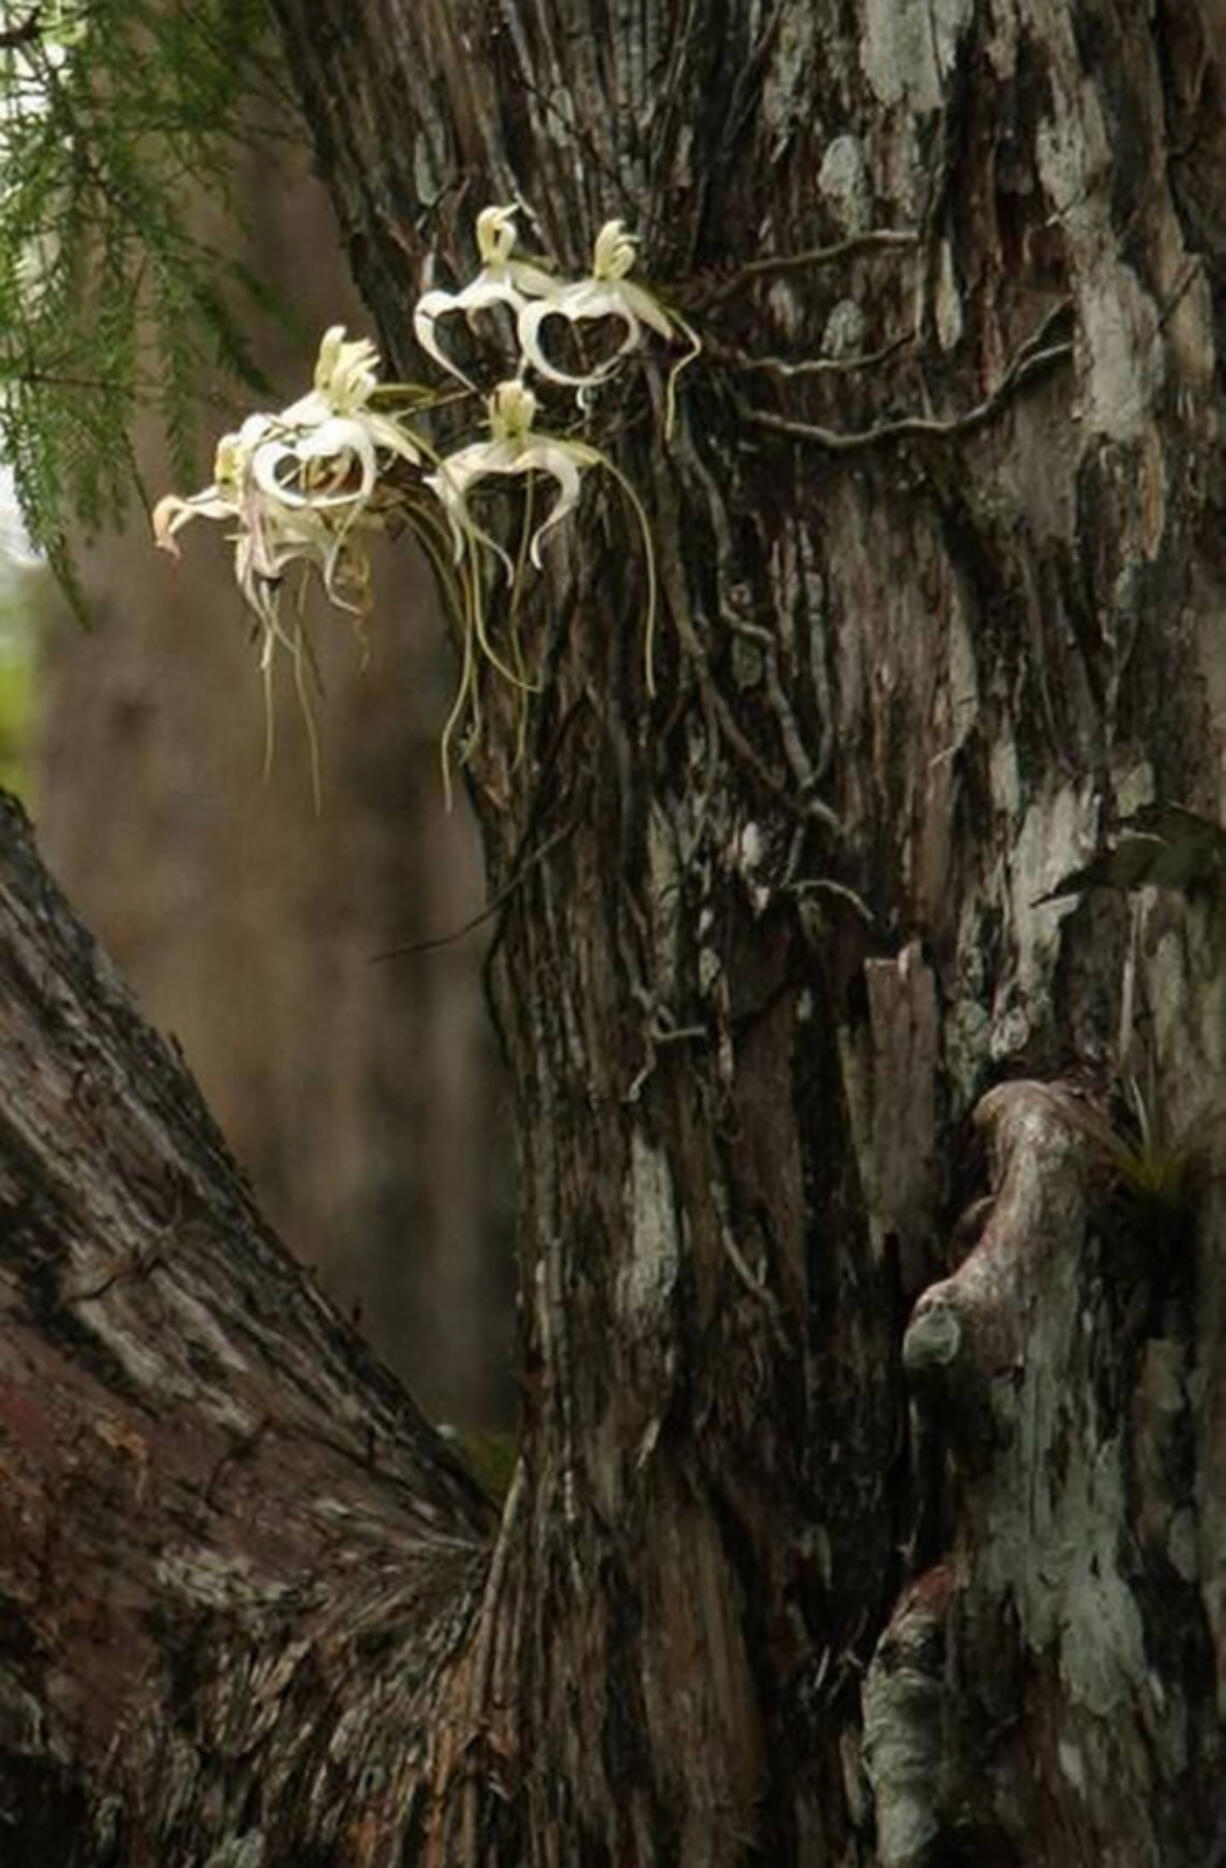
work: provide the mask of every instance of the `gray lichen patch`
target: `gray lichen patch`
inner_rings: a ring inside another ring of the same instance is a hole
[[[882,1868],[907,1868],[926,1859],[925,1850],[939,1837],[946,1770],[947,1701],[944,1624],[948,1578],[939,1573],[931,1590],[923,1578],[910,1598],[904,1599],[879,1643],[864,1685],[862,1760],[874,1795],[878,1858]]]
[[[1055,1091],[1015,1083],[995,1090],[982,1106],[998,1147],[996,1198],[988,1226],[960,1269],[920,1298],[904,1344],[904,1361],[921,1409],[930,1393],[954,1401],[954,1410],[932,1415],[949,1440],[959,1475],[957,1676],[950,1689],[970,1699],[1002,1676],[998,1631],[1006,1626],[1023,1666],[1059,1678],[1059,1723],[1036,1741],[1051,1750],[1052,1765],[1085,1802],[1093,1833],[1107,1833],[1121,1748],[1143,1743],[1178,1771],[1187,1752],[1186,1708],[1155,1679],[1141,1600],[1134,1525],[1139,1490],[1146,1547],[1187,1582],[1198,1571],[1198,1525],[1189,1501],[1162,1503],[1162,1478],[1172,1462],[1169,1434],[1182,1432],[1188,1400],[1185,1351],[1175,1341],[1154,1343],[1142,1361],[1131,1420],[1119,1420],[1104,1402],[1094,1376],[1111,1316],[1097,1268],[1097,1236],[1089,1229],[1083,1134]],[[902,1837],[921,1833],[932,1812],[909,1786],[920,1774],[904,1749],[894,1798]],[[963,1458],[970,1363],[978,1364],[979,1392],[989,1398],[993,1430]],[[894,1727],[914,1747],[905,1692],[894,1715]],[[974,1772],[974,1762],[946,1760],[943,1768]]]
[[[650,1144],[637,1126],[632,1133],[631,1162],[625,1193],[629,1238],[629,1256],[618,1277],[617,1310],[632,1340],[665,1329],[680,1264],[680,1246],[672,1176],[665,1151]]]
[[[863,70],[880,102],[888,106],[905,102],[912,111],[925,112],[941,107],[945,82],[952,67],[958,40],[972,14],[971,0],[866,0],[860,53]]]
[[[1092,430],[1117,440],[1136,437],[1146,425],[1165,371],[1159,311],[1129,266],[1119,257],[1119,241],[1112,225],[1110,195],[1096,183],[1113,158],[1096,86],[1069,70],[1053,87],[1052,115],[1041,125],[1036,141],[1036,160],[1044,189],[1068,235],[1075,262],[1079,319],[1085,341],[1085,419]]]
[[[843,134],[834,138],[825,149],[818,177],[818,187],[842,230],[848,234],[864,232],[871,226],[873,213],[872,192],[866,155],[860,139],[850,134]]]
[[[807,80],[814,47],[816,24],[815,12],[807,7],[784,9],[761,93],[760,112],[776,156],[783,150],[792,134],[804,118],[807,96]]]

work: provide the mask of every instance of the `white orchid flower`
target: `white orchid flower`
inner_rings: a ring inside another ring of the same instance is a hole
[[[273,417],[254,415],[246,419],[239,431],[222,436],[217,446],[214,465],[215,481],[200,492],[185,499],[173,494],[164,496],[153,509],[152,518],[155,543],[177,558],[182,554],[175,535],[187,524],[198,516],[218,520],[235,519],[245,528],[250,518],[250,493],[247,487],[251,457],[258,442],[263,439],[274,425]]]
[[[331,326],[322,338],[314,375],[314,388],[282,411],[278,421],[289,429],[316,429],[335,417],[349,417],[363,428],[373,444],[416,465],[422,460],[420,445],[397,418],[372,409],[368,403],[379,386],[377,374],[379,355],[369,339],[346,340],[344,325]]]
[[[339,508],[361,509],[369,501],[379,475],[376,448],[365,423],[350,417],[333,416],[301,434],[272,435],[254,449],[251,466],[253,481],[262,492],[288,506],[309,507],[318,512]]]
[[[644,324],[667,342],[682,336],[689,340],[690,351],[670,372],[667,391],[666,434],[672,429],[675,383],[681,371],[701,351],[701,341],[678,313],[668,311],[650,291],[628,277],[636,258],[637,241],[618,219],[603,224],[595,241],[591,276],[555,290],[551,296],[524,305],[517,319],[518,342],[525,361],[545,380],[587,391],[610,376],[626,355],[642,347]],[[625,337],[616,351],[588,371],[574,374],[551,362],[543,347],[542,333],[545,322],[556,315],[575,325],[611,317],[625,326]]]
[[[586,444],[532,431],[538,400],[520,378],[500,382],[488,400],[489,439],[466,446],[440,460],[436,472],[425,476],[423,484],[439,499],[450,531],[461,602],[463,656],[460,684],[441,738],[445,790],[450,798],[449,751],[454,733],[470,705],[474,726],[479,719],[478,655],[518,688],[532,687],[521,657],[515,622],[518,571],[506,549],[477,523],[467,504],[474,489],[485,479],[525,476],[538,472],[555,480],[559,491],[551,510],[532,535],[528,555],[539,570],[543,538],[578,504],[582,471],[603,458]],[[482,546],[500,559],[512,588],[509,606],[511,666],[494,646],[486,629]]]
[[[537,569],[542,568],[542,546],[547,534],[577,506],[584,470],[598,466],[611,475],[629,501],[640,528],[644,548],[647,583],[644,654],[648,689],[654,694],[652,664],[656,606],[656,566],[649,526],[641,500],[615,462],[596,448],[577,440],[533,432],[538,402],[532,391],[518,378],[499,383],[489,401],[490,440],[466,446],[441,460],[437,471],[423,478],[443,506],[452,536],[454,563],[462,568],[464,651],[460,685],[442,736],[444,782],[450,796],[449,746],[467,706],[478,721],[477,650],[516,686],[531,687],[523,671],[514,624],[517,570],[506,550],[476,523],[467,505],[472,490],[485,478],[543,473],[556,481],[559,491],[550,512],[531,537],[528,554]],[[481,545],[498,556],[511,581],[512,652],[518,665],[509,668],[493,647],[486,630],[479,550]]]
[[[195,517],[235,521],[235,577],[245,601],[259,619],[262,633],[261,667],[267,669],[280,636],[277,614],[280,589],[285,574],[296,561],[315,565],[332,600],[351,608],[340,588],[355,581],[355,568],[346,562],[346,548],[360,504],[355,492],[304,494],[282,485],[275,472],[282,457],[291,452],[272,416],[249,417],[237,433],[223,437],[217,449],[214,484],[186,500],[170,494],[157,503],[152,517],[156,544],[180,556],[176,534]],[[336,460],[336,450],[329,444],[325,458]],[[331,510],[343,501],[343,515]]]
[[[435,332],[436,320],[456,312],[468,314],[502,303],[518,315],[530,299],[552,296],[558,289],[557,281],[537,265],[512,257],[517,237],[514,222],[517,206],[487,207],[477,216],[476,239],[482,267],[470,284],[457,293],[432,289],[420,298],[414,312],[414,331],[421,346],[442,369],[471,388],[477,387],[441,347]]]
[[[289,655],[309,743],[314,794],[320,799],[319,753],[308,687],[309,651],[301,618],[282,624],[279,603],[287,573],[297,564],[316,569],[330,602],[362,619],[369,606],[370,564],[362,532],[376,521],[371,509],[377,493],[384,422],[393,430],[387,449],[416,462],[421,459],[415,444],[390,418],[373,417],[364,405],[373,385],[373,351],[365,344],[345,345],[340,329],[327,334],[316,376],[316,389],[280,415],[254,414],[217,444],[214,484],[186,500],[172,494],[160,501],[152,514],[155,542],[179,556],[177,533],[195,517],[233,521],[234,573],[244,600],[257,619],[260,635],[259,665],[265,692],[267,769],[273,750],[272,668],[279,647]]]
[[[218,443],[214,484],[186,500],[171,495],[160,501],[152,516],[156,543],[178,555],[176,534],[196,516],[237,522],[235,574],[243,595],[265,628],[262,662],[266,666],[277,642],[276,611],[280,583],[295,561],[315,565],[330,599],[345,609],[360,610],[367,583],[366,555],[351,533],[367,519],[380,482],[380,451],[419,466],[423,457],[418,443],[399,420],[367,406],[377,386],[377,353],[368,339],[346,341],[344,326],[333,326],[322,339],[312,390],[278,414],[255,413]]]
[[[651,294],[627,277],[635,259],[637,241],[625,232],[622,221],[606,222],[596,239],[591,276],[561,289],[553,297],[524,305],[518,317],[518,339],[525,358],[544,379],[561,384],[588,388],[609,375],[625,355],[641,346],[644,322],[667,341],[673,334],[673,323]],[[574,324],[606,318],[617,319],[625,328],[626,336],[616,352],[588,372],[570,373],[551,362],[542,346],[542,325],[555,315]]]
[[[597,451],[581,442],[533,433],[532,426],[538,405],[536,395],[517,378],[499,384],[488,401],[490,439],[463,447],[440,461],[438,470],[423,479],[444,506],[452,534],[455,561],[459,563],[466,548],[479,541],[498,555],[512,577],[515,571],[508,552],[479,527],[468,510],[468,495],[485,478],[526,475],[537,471],[557,481],[559,491],[551,512],[533,534],[528,555],[539,570],[543,538],[576,506],[580,494],[580,470],[601,460]]]
[[[346,341],[344,325],[328,327],[321,341],[311,396],[322,400],[330,413],[347,413],[365,406],[377,386],[378,353],[369,338]],[[298,405],[292,405],[287,417]]]

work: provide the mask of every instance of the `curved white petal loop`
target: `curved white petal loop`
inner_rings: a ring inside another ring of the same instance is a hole
[[[523,476],[537,471],[555,480],[560,490],[548,515],[534,532],[528,549],[532,563],[541,569],[541,546],[546,535],[576,506],[580,492],[581,469],[600,457],[582,443],[531,432],[538,399],[519,378],[498,385],[489,400],[490,440],[467,445],[441,461],[438,470],[424,480],[443,504],[451,532],[456,563],[460,562],[466,548],[480,542],[493,551],[513,577],[514,569],[508,552],[477,525],[468,508],[468,496],[480,481],[489,477]]]
[[[510,260],[486,267],[461,291],[453,293],[438,289],[425,293],[414,310],[414,331],[419,344],[443,370],[471,388],[476,388],[467,375],[440,345],[435,327],[439,319],[459,312],[467,316],[500,304],[506,305],[517,317],[531,299],[553,295],[557,288],[549,275],[525,262]]]
[[[638,319],[617,288],[604,286],[593,280],[563,290],[549,299],[526,304],[520,312],[517,324],[517,336],[524,358],[540,376],[555,383],[582,388],[594,386],[612,373],[625,355],[640,347],[642,336]],[[543,347],[541,332],[545,320],[556,315],[576,324],[608,317],[617,318],[626,328],[626,336],[617,351],[587,372],[572,373],[551,362]]]
[[[518,315],[517,336],[524,358],[544,379],[583,390],[592,388],[611,375],[624,357],[642,346],[644,324],[668,342],[678,334],[678,326],[652,294],[627,276],[636,258],[636,240],[625,232],[623,222],[614,220],[602,226],[595,243],[591,277],[556,289],[545,299],[526,304]],[[551,361],[543,347],[542,332],[547,319],[557,315],[576,325],[611,318],[624,324],[626,335],[616,351],[585,372],[569,372]]]
[[[304,506],[319,511],[332,507],[364,506],[374,490],[378,471],[375,445],[362,421],[348,417],[332,417],[296,439],[264,441],[254,452],[251,471],[256,486],[269,497],[291,507]],[[359,476],[355,485],[353,478],[355,467]],[[288,465],[288,477],[280,471]]]
[[[187,499],[168,494],[156,503],[152,515],[152,525],[156,545],[178,558],[181,554],[175,534],[194,518],[201,517],[222,520],[237,516],[237,506],[214,485]]]

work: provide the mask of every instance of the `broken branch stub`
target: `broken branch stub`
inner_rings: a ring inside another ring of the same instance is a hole
[[[986,1455],[1012,1437],[1023,1387],[1027,1344],[1041,1325],[1040,1308],[1068,1287],[1063,1271],[1079,1262],[1085,1235],[1086,1144],[1064,1107],[1060,1093],[1034,1082],[1002,1084],[981,1100],[975,1120],[989,1132],[994,1159],[995,1201],[977,1244],[954,1274],[929,1287],[917,1301],[903,1343],[903,1366],[916,1397],[940,1415],[955,1450],[965,1458]]]

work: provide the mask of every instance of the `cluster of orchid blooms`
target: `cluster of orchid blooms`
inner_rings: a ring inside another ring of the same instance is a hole
[[[448,317],[504,306],[514,324],[519,355],[517,375],[499,383],[488,398],[488,437],[439,456],[405,413],[431,400],[428,392],[402,385],[379,385],[375,347],[335,326],[322,339],[312,390],[277,414],[254,413],[217,445],[214,483],[189,498],[165,496],[152,513],[155,542],[178,555],[177,533],[192,520],[202,516],[233,524],[236,581],[258,624],[266,696],[278,646],[289,651],[302,690],[303,632],[299,621],[285,622],[279,605],[287,574],[296,566],[316,570],[331,603],[361,619],[369,606],[371,575],[366,540],[391,514],[407,515],[441,573],[450,565],[463,619],[464,661],[460,690],[444,735],[444,746],[470,698],[475,704],[478,651],[510,675],[489,643],[484,617],[485,573],[492,559],[514,583],[516,568],[509,553],[472,515],[469,498],[482,480],[540,475],[557,483],[554,504],[531,535],[527,555],[539,570],[543,540],[578,503],[583,473],[596,465],[613,473],[634,504],[647,544],[649,582],[655,582],[642,505],[609,458],[583,440],[535,430],[538,399],[526,380],[529,370],[544,382],[571,387],[583,401],[644,339],[644,325],[667,341],[684,335],[691,348],[669,378],[669,410],[677,371],[698,352],[698,341],[685,323],[630,277],[636,245],[619,220],[606,223],[596,239],[591,276],[570,283],[516,254],[515,207],[488,207],[477,218],[476,236],[482,268],[461,291],[428,290],[415,307],[416,339],[431,358],[470,392],[477,387],[440,344],[440,327]],[[574,325],[614,318],[625,331],[620,347],[587,372],[563,370],[543,349],[543,326],[554,316]]]

